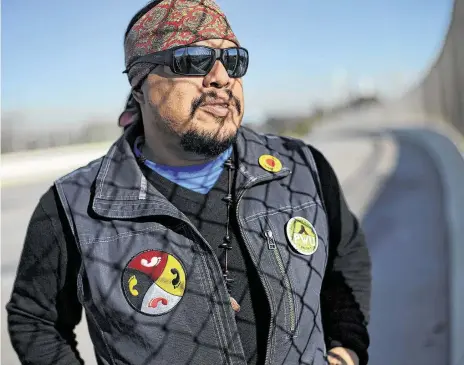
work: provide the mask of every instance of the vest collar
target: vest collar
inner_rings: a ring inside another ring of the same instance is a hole
[[[107,154],[103,158],[95,183],[95,192],[91,207],[97,215],[109,218],[127,219],[153,215],[168,215],[177,218],[182,218],[182,213],[169,202],[154,186],[149,183],[144,175],[132,150],[133,135],[135,128],[130,127],[125,132],[111,147]],[[273,173],[267,171],[260,166],[259,159],[261,155],[272,155],[281,161],[281,156],[268,146],[269,137],[258,134],[245,127],[240,127],[238,134],[235,149],[236,156],[238,160],[238,168],[237,181],[239,189],[245,189],[258,182],[269,181],[287,176],[290,172],[289,168],[284,165],[279,172]]]

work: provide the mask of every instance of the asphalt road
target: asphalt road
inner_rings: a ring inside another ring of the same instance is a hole
[[[397,365],[416,364],[427,365],[440,364],[449,365],[449,295],[448,276],[449,258],[447,234],[448,234],[444,208],[444,191],[438,172],[431,158],[423,148],[405,139],[400,139],[397,164],[393,172],[366,213],[362,222],[365,230],[373,263],[373,278],[372,315],[370,327],[372,345],[371,363],[381,365],[393,364]]]
[[[407,140],[386,141],[372,136],[342,136],[337,139],[316,139],[315,144],[325,153],[337,172],[344,188],[349,204],[361,219],[369,244],[373,261],[373,291],[371,325],[371,365],[397,365],[416,364],[427,365],[448,364],[447,360],[449,337],[447,268],[448,264],[447,230],[443,212],[443,188],[437,169],[426,151]],[[43,181],[19,187],[9,187],[2,190],[2,332],[2,364],[15,365],[19,364],[9,342],[5,325],[6,321],[4,308],[9,296],[28,221],[39,198],[46,190],[49,184]],[[88,364],[95,364],[92,347],[86,332],[85,322],[78,327],[79,348]]]

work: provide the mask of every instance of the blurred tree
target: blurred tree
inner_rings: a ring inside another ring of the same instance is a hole
[[[13,144],[14,138],[14,131],[12,127],[8,122],[7,120],[2,120],[1,141],[1,153],[8,153],[13,151],[14,149],[14,142]]]

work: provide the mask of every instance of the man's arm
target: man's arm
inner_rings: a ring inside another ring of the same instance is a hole
[[[351,350],[357,355],[358,359],[353,356],[353,363],[363,365],[368,363],[368,355],[367,351],[370,341],[367,329],[369,318],[371,290],[371,262],[364,235],[357,219],[349,209],[335,173],[333,169],[323,155],[316,149],[310,147],[316,161],[320,176],[322,193],[328,216],[329,230],[329,257],[321,292],[321,304],[322,318],[326,342],[328,349],[341,356],[347,352],[349,356],[351,352],[342,350]]]
[[[74,329],[81,319],[82,309],[77,297],[77,287],[76,276],[80,265],[78,252],[69,235],[66,237],[61,213],[57,207],[55,191],[51,188],[41,199],[30,220],[10,300],[6,307],[8,315],[8,326],[11,342],[22,364],[47,365],[72,365],[83,364],[77,350]]]

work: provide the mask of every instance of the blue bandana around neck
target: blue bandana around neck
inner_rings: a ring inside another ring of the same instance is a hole
[[[207,194],[215,184],[219,178],[224,168],[224,163],[230,156],[232,152],[232,146],[215,159],[207,163],[199,165],[176,167],[158,164],[149,160],[145,160],[144,164],[149,168],[165,178],[176,184],[193,191],[203,194]],[[134,144],[134,153],[136,157],[141,157],[141,147],[144,141],[143,137],[138,137]]]

